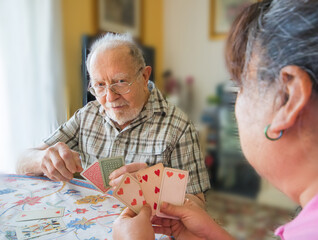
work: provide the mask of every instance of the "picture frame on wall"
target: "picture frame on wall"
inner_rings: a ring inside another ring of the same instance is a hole
[[[257,0],[210,0],[210,39],[224,39],[227,35],[228,31],[229,31],[232,24],[235,19],[242,10],[253,3],[257,2]]]
[[[140,34],[140,0],[98,0],[99,16],[99,26],[100,30],[111,32],[115,32],[119,33],[128,32],[132,34],[135,38],[139,38]]]

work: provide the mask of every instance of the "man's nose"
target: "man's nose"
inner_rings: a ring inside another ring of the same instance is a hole
[[[106,96],[106,100],[107,102],[111,102],[114,101],[120,97],[120,95],[116,93],[109,88],[107,88]]]

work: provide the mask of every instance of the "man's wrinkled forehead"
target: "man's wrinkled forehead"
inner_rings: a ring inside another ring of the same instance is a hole
[[[113,79],[127,78],[129,75],[130,70],[133,70],[134,66],[135,66],[132,58],[129,58],[129,53],[120,49],[108,49],[102,52],[98,51],[93,54],[91,59],[90,72],[90,76],[94,76],[98,74],[97,71],[104,68],[104,69],[108,68],[109,70],[109,62],[112,62],[117,68],[113,70],[116,72],[112,72],[110,77]],[[121,68],[117,66],[123,66],[122,68],[126,70],[120,70],[122,69]]]

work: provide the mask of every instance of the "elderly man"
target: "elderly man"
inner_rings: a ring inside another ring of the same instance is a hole
[[[44,144],[36,148],[27,150],[18,163],[17,172],[26,174],[45,175],[54,180],[65,181],[72,179],[75,172],[80,172],[90,164],[101,158],[119,156],[124,156],[126,165],[112,173],[110,184],[115,186],[125,172],[135,172],[150,165],[161,162],[166,166],[189,171],[189,182],[187,189],[188,196],[199,203],[205,202],[203,192],[210,187],[209,179],[200,150],[196,131],[185,114],[177,108],[167,102],[159,91],[149,79],[151,72],[151,67],[146,65],[141,51],[128,34],[107,34],[94,43],[86,63],[91,79],[89,91],[95,96],[97,100],[89,103],[75,113],[71,119],[62,125],[48,138],[44,140]]]

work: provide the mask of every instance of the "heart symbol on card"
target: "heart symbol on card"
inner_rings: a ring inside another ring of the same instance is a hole
[[[28,215],[24,214],[20,217],[24,217]]]
[[[157,203],[156,204],[155,202],[153,207],[155,211],[157,208]]]
[[[139,195],[142,196],[143,194],[142,190],[139,190]]]
[[[142,183],[142,180],[140,180],[140,183]]]
[[[159,169],[155,171],[153,172],[158,176],[160,176],[160,170]]]
[[[178,174],[178,175],[181,181],[185,176],[185,174]]]
[[[124,183],[127,184],[131,183],[130,182],[130,179],[131,178],[127,177]]]
[[[158,193],[160,190],[158,187],[155,187],[155,193]]]
[[[60,211],[56,211],[57,214],[60,214]]]
[[[120,188],[118,192],[117,193],[118,195],[122,195],[123,193],[123,188]]]
[[[173,175],[173,172],[171,172],[167,171],[167,176],[170,177]]]
[[[148,179],[148,175],[144,175],[143,177],[142,175],[142,179],[146,181],[146,183]]]
[[[132,206],[136,205],[137,203],[136,199],[133,199],[133,201],[131,203]]]
[[[143,205],[147,204],[146,203],[145,199],[143,202]]]

